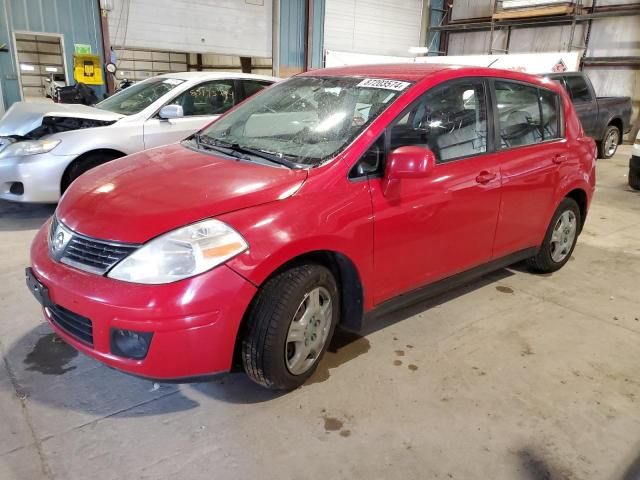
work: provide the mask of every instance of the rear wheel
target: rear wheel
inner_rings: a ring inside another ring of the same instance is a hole
[[[629,171],[628,178],[628,182],[630,187],[636,190],[640,190],[640,173],[637,171],[630,168]]]
[[[250,309],[242,342],[242,358],[245,371],[252,380],[268,388],[276,390],[291,390],[301,385],[312,375],[325,352],[339,318],[339,296],[335,280],[331,272],[323,266],[312,264],[306,264],[289,269],[268,280],[260,290]]]
[[[531,270],[540,273],[549,273],[559,270],[569,259],[575,246],[579,232],[581,217],[580,210],[577,203],[571,198],[566,197],[562,200],[553,216],[542,244],[537,255],[529,259],[527,263]]]
[[[68,167],[63,176],[61,184],[61,193],[64,193],[74,180],[84,173],[91,169],[120,157],[117,153],[112,152],[108,153],[102,152],[94,152],[77,159]]]
[[[609,125],[606,130],[603,138],[598,144],[598,149],[599,157],[605,159],[611,158],[615,154],[621,139],[621,132],[617,127],[613,125]]]

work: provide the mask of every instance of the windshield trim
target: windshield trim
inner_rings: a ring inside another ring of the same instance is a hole
[[[368,124],[353,138],[331,153],[323,157],[302,157],[291,154],[284,155],[295,165],[294,169],[303,169],[307,170],[323,166],[330,163],[342,154],[361,138],[361,136],[371,128],[388,109],[402,98],[415,87],[418,82],[414,80],[408,80],[402,79],[401,81],[408,84],[406,87],[399,91],[397,97],[382,108],[373,120]],[[296,79],[340,79],[344,78],[356,80],[372,79],[381,80],[400,81],[400,80],[383,76],[347,75],[300,75],[291,77],[283,81],[274,83],[272,87],[284,85]],[[202,128],[198,133],[204,133],[208,128],[215,127],[215,124],[229,114],[233,113],[237,107],[243,105],[238,105],[229,110],[215,120],[215,122]],[[313,159],[313,163],[300,162],[293,159],[296,158]],[[256,150],[258,147],[247,145],[240,145],[240,146]],[[244,104],[253,101],[249,98],[248,102],[241,102]]]

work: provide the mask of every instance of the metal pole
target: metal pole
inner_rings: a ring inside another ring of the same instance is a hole
[[[111,47],[109,35],[108,20],[108,11],[100,6],[100,0],[96,0],[100,14],[101,24],[101,31],[103,50],[103,58],[105,64],[109,63],[111,58]],[[113,75],[105,70],[106,82],[106,87],[107,93],[111,93],[116,90]]]
[[[272,66],[273,76],[279,77],[280,71],[280,0],[273,0],[272,7]]]

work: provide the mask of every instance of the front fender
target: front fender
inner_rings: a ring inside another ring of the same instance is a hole
[[[229,267],[257,286],[261,285],[271,274],[290,261],[298,257],[314,252],[332,252],[342,254],[353,263],[359,275],[365,295],[365,308],[369,308],[373,299],[366,297],[373,274],[373,215],[368,183],[349,184],[345,183],[344,188],[333,188],[328,192],[299,193],[288,199],[257,206],[223,215],[219,218],[240,232],[250,245],[247,251],[228,262]]]
[[[108,126],[69,131],[56,134],[51,138],[61,139],[60,143],[51,153],[55,155],[71,155],[78,156],[90,151],[102,149],[116,150],[127,155],[140,151],[144,149],[142,126],[117,122]]]

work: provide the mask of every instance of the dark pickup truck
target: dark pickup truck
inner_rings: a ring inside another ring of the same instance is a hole
[[[615,153],[618,145],[621,141],[624,134],[630,130],[630,121],[632,106],[630,97],[596,97],[592,84],[587,75],[581,72],[568,72],[564,73],[558,73],[544,74],[545,77],[559,81],[569,93],[586,135],[597,141],[599,158],[611,158]]]

